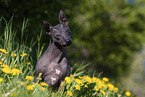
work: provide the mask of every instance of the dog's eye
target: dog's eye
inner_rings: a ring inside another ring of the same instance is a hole
[[[55,37],[58,41],[60,37],[60,34],[56,34]]]

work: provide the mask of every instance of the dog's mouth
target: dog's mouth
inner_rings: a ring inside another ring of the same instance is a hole
[[[72,44],[72,40],[71,39],[61,44],[63,46],[70,46]]]
[[[69,46],[73,43],[72,42],[70,43],[66,43],[61,46]]]
[[[69,41],[61,43],[59,42],[55,42],[57,45],[66,47],[71,45],[72,44],[72,40]]]

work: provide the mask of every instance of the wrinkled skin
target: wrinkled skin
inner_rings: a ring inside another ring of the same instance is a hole
[[[47,49],[43,54],[38,60],[35,69],[35,82],[37,82],[37,78],[40,72],[41,74],[42,72],[42,77],[41,75],[42,81],[46,82],[50,86],[54,88],[60,88],[61,81],[62,82],[63,82],[65,77],[70,75],[71,70],[70,69],[70,65],[68,61],[65,49],[65,47],[70,45],[71,43],[72,45],[71,33],[70,28],[69,30],[67,19],[63,11],[61,10],[59,14],[59,20],[60,24],[57,25],[52,27],[48,22],[44,21],[43,20],[44,26],[44,28],[46,32],[46,34],[50,35],[51,37],[49,45]]]

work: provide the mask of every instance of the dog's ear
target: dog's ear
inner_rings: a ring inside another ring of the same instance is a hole
[[[48,23],[49,22],[43,21],[44,26],[44,30],[47,32],[45,33],[50,35],[50,31],[52,30],[52,26]]]
[[[64,24],[67,25],[68,25],[68,23],[65,13],[61,10],[60,9],[59,18],[59,22]]]

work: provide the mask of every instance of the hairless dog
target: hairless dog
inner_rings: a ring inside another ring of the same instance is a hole
[[[68,22],[66,16],[62,10],[60,10],[59,17],[59,22],[61,23],[55,26],[51,26],[48,22],[44,21],[43,20],[44,26],[44,28],[46,32],[46,34],[50,35],[51,37],[49,45],[47,49],[43,54],[38,60],[35,69],[35,82],[37,82],[37,78],[40,72],[41,74],[42,72],[42,77],[41,75],[42,81],[43,81],[47,83],[50,86],[54,88],[60,88],[61,81],[62,82],[63,82],[65,77],[70,75],[71,70],[70,69],[70,64],[69,64],[65,49],[65,47],[70,45],[71,43],[72,45],[71,32],[68,26]]]

